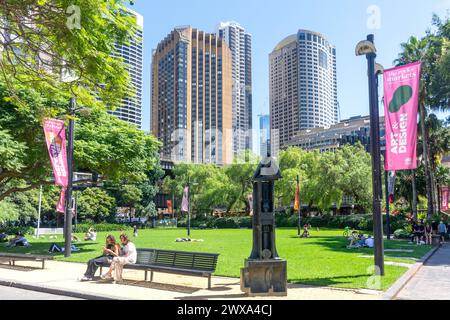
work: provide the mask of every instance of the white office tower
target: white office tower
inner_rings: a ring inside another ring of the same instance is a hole
[[[232,56],[232,79],[233,83],[232,94],[232,110],[233,114],[232,118],[233,136],[233,152],[236,156],[241,150],[252,149],[252,56],[252,45],[251,34],[245,32],[244,28],[236,22],[220,22],[218,29],[219,37],[223,38],[231,50]]]
[[[299,130],[321,127],[328,127],[337,123],[339,114],[337,98],[336,55],[336,48],[320,33],[304,30],[299,30],[297,34],[291,35],[280,42],[269,56],[270,72],[270,104],[271,130],[279,136],[279,147],[283,148]]]
[[[143,16],[128,8],[128,12],[136,17],[137,25],[132,37],[129,41],[129,44],[116,45],[116,50],[113,54],[113,56],[123,59],[130,77],[131,85],[134,95],[125,97],[122,102],[121,107],[110,113],[116,116],[120,119],[135,125],[140,129],[142,128],[142,111],[143,89],[143,36],[144,20]]]

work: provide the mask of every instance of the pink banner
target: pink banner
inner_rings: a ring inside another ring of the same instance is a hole
[[[448,211],[449,209],[449,196],[450,196],[449,192],[449,188],[447,187],[442,187],[441,190],[441,210],[444,211]]]
[[[420,83],[421,61],[411,64],[391,69],[384,71],[384,88],[385,110],[386,138],[386,157],[385,170],[389,171],[412,170],[417,169],[417,120]]]
[[[45,120],[44,125],[44,130],[49,154],[52,164],[54,175],[55,180],[55,184],[63,187],[67,187],[68,183],[68,171],[66,145],[66,138],[65,133],[64,122],[61,120],[49,119],[51,120]]]
[[[57,205],[56,211],[60,213],[65,213],[65,196],[66,188],[63,187],[62,191],[61,191],[59,199]]]
[[[68,185],[68,167],[67,163],[66,140],[64,122],[65,121],[53,119],[44,120],[44,131],[48,150],[53,169],[55,181],[55,184],[63,187],[57,206],[57,212],[64,213],[64,203],[65,191]]]

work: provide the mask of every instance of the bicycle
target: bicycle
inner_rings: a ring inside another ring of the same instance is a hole
[[[347,238],[351,236],[356,236],[356,237],[360,235],[362,235],[362,233],[361,232],[349,227],[345,227],[345,229],[343,233],[343,237]]]

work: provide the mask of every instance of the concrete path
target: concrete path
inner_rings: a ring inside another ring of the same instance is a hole
[[[450,300],[450,244],[445,244],[429,259],[396,296],[395,299],[402,300]]]
[[[248,298],[240,290],[240,280],[236,278],[212,277],[212,290],[207,290],[207,278],[192,277],[166,274],[162,273],[155,273],[153,282],[144,281],[144,271],[123,270],[127,285],[112,284],[99,279],[92,282],[79,282],[78,278],[82,276],[86,268],[86,264],[72,263],[53,261],[47,261],[45,270],[38,269],[39,264],[33,266],[33,262],[17,262],[17,267],[10,267],[6,265],[0,265],[0,285],[9,285],[8,283],[17,283],[17,286],[34,290],[38,288],[47,293],[60,292],[61,294],[69,292],[77,293],[75,297],[88,299],[103,298],[131,300],[231,300],[250,300],[255,299],[260,300],[260,298]],[[351,290],[299,285],[289,285],[288,297],[271,297],[265,298],[271,300],[277,299],[282,300],[370,300],[381,299],[381,292],[364,290]]]

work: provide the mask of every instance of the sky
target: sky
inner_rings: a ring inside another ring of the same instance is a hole
[[[422,37],[431,26],[433,12],[442,17],[450,13],[450,0],[220,0],[134,0],[135,4],[129,7],[144,16],[144,88],[143,111],[143,130],[150,131],[151,85],[151,53],[160,41],[177,26],[189,25],[207,32],[216,32],[218,24],[222,21],[237,21],[252,35],[253,83],[253,123],[255,128],[258,124],[257,114],[269,114],[269,74],[268,57],[279,41],[303,28],[321,33],[337,48],[337,64],[338,98],[340,106],[341,119],[347,119],[352,116],[369,114],[369,105],[367,77],[367,63],[365,57],[355,57],[355,45],[371,33],[375,35],[375,44],[378,52],[377,61],[387,69],[392,66],[400,51],[400,44],[407,41],[410,36]],[[439,114],[442,118],[450,114]]]

